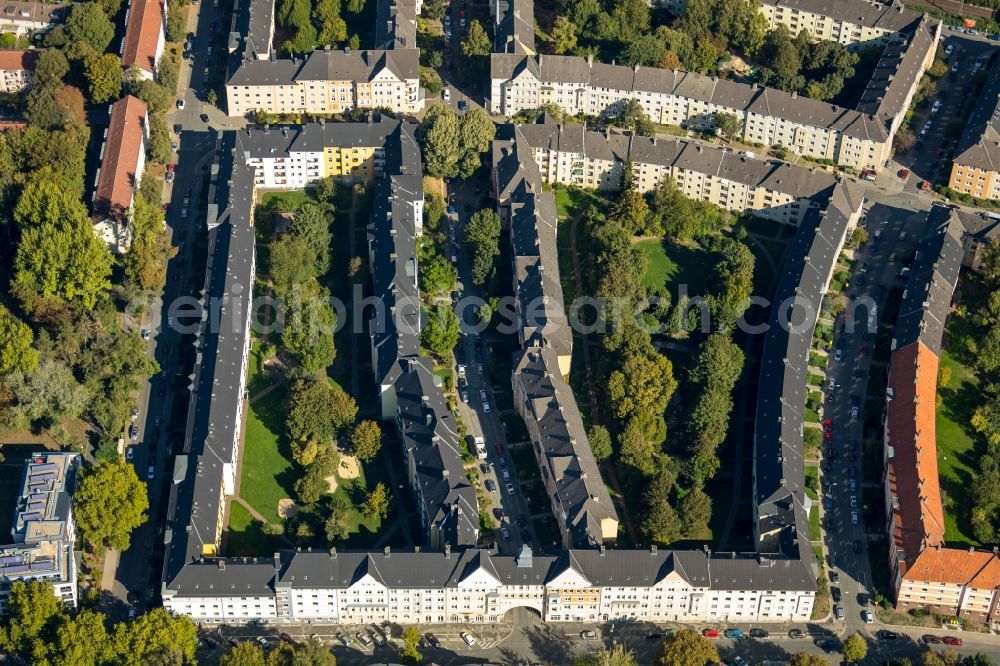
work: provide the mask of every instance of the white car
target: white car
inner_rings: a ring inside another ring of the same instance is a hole
[[[874,624],[874,618],[873,614],[870,610],[866,610],[862,612],[862,617],[866,624]]]
[[[178,99],[176,105],[177,109],[182,111],[185,107],[185,100],[183,99]]]
[[[930,112],[933,114],[935,114],[940,110],[941,106],[941,101],[936,99],[932,105]]]
[[[951,44],[947,44],[945,48],[945,53],[947,57],[950,57],[952,53],[954,50],[954,46]]]
[[[461,399],[464,403],[468,403],[469,401],[469,396],[468,391],[463,390],[461,393]]]
[[[450,101],[451,97],[450,91],[447,87],[442,90],[442,99],[446,102]]]
[[[851,419],[853,420],[857,420],[859,414],[859,410],[858,406],[852,406],[851,411]]]
[[[147,480],[151,480],[154,478],[155,474],[155,469],[153,465],[149,465],[147,475]]]
[[[134,458],[134,447],[130,447],[132,446],[126,448],[126,459],[128,462],[132,462]]]
[[[486,413],[490,413],[491,411],[490,403],[486,402],[484,403],[483,404],[483,411]]]
[[[462,639],[469,647],[473,647],[477,644],[476,639],[470,634],[462,631],[460,635]]]
[[[859,524],[859,516],[858,512],[852,510],[851,515],[851,522],[854,526]]]

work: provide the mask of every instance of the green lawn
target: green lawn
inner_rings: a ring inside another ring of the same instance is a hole
[[[980,545],[973,535],[968,519],[966,492],[971,485],[978,468],[973,432],[968,423],[974,409],[982,400],[978,379],[971,369],[962,364],[945,349],[941,358],[942,367],[951,368],[951,378],[948,387],[939,387],[938,391],[940,398],[936,414],[936,432],[939,475],[944,504],[946,531],[945,537],[949,545]]]
[[[556,187],[555,192],[555,198],[557,210],[557,215],[561,218],[573,217],[583,213],[592,205],[602,210],[607,201],[596,191],[583,189],[576,187]]]
[[[693,297],[704,293],[706,281],[717,261],[701,248],[654,239],[639,241],[636,245],[646,254],[648,261],[643,281],[646,288],[671,287],[670,292],[675,293],[678,285],[687,285],[688,294]]]
[[[226,555],[231,556],[257,556],[271,553],[283,548],[288,548],[288,543],[279,537],[272,536],[263,532],[261,523],[255,520],[243,506],[236,502],[231,502],[230,509]]]
[[[251,346],[250,356],[247,373],[247,388],[248,394],[251,398],[270,384],[270,378],[264,371],[262,366],[263,360],[260,356],[260,349],[262,341],[258,340],[254,340]]]
[[[818,494],[816,490],[819,486],[819,471],[817,467],[811,466],[804,467],[806,483],[806,495],[811,499],[815,501],[818,500]]]
[[[319,203],[311,193],[305,190],[292,190],[288,191],[277,191],[265,193],[262,198],[262,206],[267,207],[275,201],[280,200],[288,203],[291,207],[296,208],[306,202],[310,202]]]
[[[346,496],[354,507],[349,520],[349,535],[344,545],[353,548],[369,548],[374,547],[379,538],[383,523],[391,524],[397,507],[391,506],[388,518],[384,521],[377,516],[368,518],[360,510],[368,492],[379,482],[385,483],[387,488],[391,488],[380,455],[371,463],[362,464],[359,478],[339,481],[335,496]]]
[[[818,505],[814,504],[810,509],[809,516],[810,536],[810,540],[817,541],[821,539],[819,511]]]
[[[269,520],[280,520],[277,512],[278,500],[285,498],[294,498],[293,483],[297,475],[290,457],[289,445],[284,423],[285,415],[284,405],[287,395],[287,387],[281,386],[250,406],[247,420],[240,491],[241,497]]]

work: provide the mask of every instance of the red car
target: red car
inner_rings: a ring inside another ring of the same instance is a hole
[[[923,191],[927,191],[931,189],[931,185],[929,181],[928,180],[924,180],[920,183],[919,188]]]
[[[964,641],[960,638],[949,636],[945,636],[942,640],[943,643],[950,646],[962,646]]]
[[[906,182],[910,175],[909,169],[901,169],[898,173],[898,177],[902,182]]]
[[[704,629],[703,632],[703,636],[707,638],[718,638],[720,634],[717,629]]]

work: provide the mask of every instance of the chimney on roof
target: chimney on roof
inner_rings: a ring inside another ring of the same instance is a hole
[[[656,556],[658,551],[658,548],[656,544],[651,544],[651,548],[650,551],[652,556]]]
[[[331,559],[336,559],[337,557],[337,551],[336,547],[331,547],[329,550],[329,554]]]
[[[444,548],[444,550],[445,558],[450,560],[451,554],[451,548],[450,543],[445,543]]]
[[[218,569],[221,570],[225,570],[225,560],[221,558],[217,560]]]
[[[280,554],[279,552],[275,552],[273,556],[273,564],[275,569],[279,569],[280,567]]]
[[[606,548],[604,544],[601,544],[600,549],[600,557],[604,557],[606,553]]]
[[[326,53],[330,53],[331,49],[331,45],[329,44],[325,44],[324,47],[324,52]]]
[[[792,91],[791,94],[792,99],[796,99],[797,97],[797,93],[796,91]]]
[[[968,551],[970,554],[975,552],[975,550],[974,546],[970,546]]]
[[[390,547],[388,546],[387,545],[384,549],[384,556],[385,558],[389,558],[390,556]]]

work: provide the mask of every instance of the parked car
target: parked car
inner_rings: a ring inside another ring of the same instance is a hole
[[[769,631],[762,629],[751,629],[749,632],[749,637],[757,639],[765,639],[769,637]]]
[[[834,584],[839,583],[839,574],[836,570],[831,570],[828,575],[829,582]]]
[[[360,632],[356,634],[357,639],[366,647],[371,647],[373,644],[373,640],[366,632]]]
[[[866,624],[874,624],[874,616],[871,610],[864,610],[861,614],[862,618]]]
[[[830,590],[833,601],[838,603],[842,600],[842,595],[841,591],[839,587],[832,587]]]
[[[888,630],[881,630],[877,632],[877,638],[884,640],[895,640],[898,636],[896,633]]]
[[[596,632],[590,630],[586,630],[581,633],[581,639],[588,641],[593,641],[598,639]]]
[[[494,481],[490,479],[486,479],[485,484],[486,489],[490,492],[494,492],[495,491],[497,487]]]
[[[505,542],[506,541],[510,541],[511,537],[510,531],[505,527],[504,527],[502,528],[501,529],[501,535]]]
[[[706,629],[702,632],[704,637],[709,638],[716,639],[714,638],[719,638],[719,631],[713,628],[711,629]]]
[[[747,666],[747,664],[743,658],[739,656],[737,656],[732,659],[731,666]]]
[[[724,635],[726,638],[735,639],[740,639],[744,637],[743,632],[738,629],[733,628],[725,630]]]
[[[352,642],[348,636],[345,633],[341,632],[336,635],[336,638],[346,647],[350,647],[352,644]]]
[[[942,642],[947,645],[952,646],[963,646],[963,639],[956,637],[951,636],[947,636],[942,638]]]
[[[129,428],[129,438],[134,441],[138,440],[138,433],[139,435],[138,427],[133,423]]]
[[[802,639],[805,635],[803,631],[799,629],[793,629],[788,632],[789,637],[793,639]]]
[[[147,480],[153,480],[155,475],[155,468],[152,464],[148,467],[147,476]]]
[[[512,483],[507,483],[505,487],[508,494],[510,495],[514,495],[515,491],[514,487]]]
[[[185,107],[185,100],[183,99],[178,99],[176,103],[176,106],[178,110],[183,110]]]
[[[477,644],[476,640],[470,633],[466,632],[461,632],[460,635],[462,639],[469,647],[473,647]]]
[[[837,620],[843,620],[845,616],[844,610],[841,605],[838,604],[833,606],[833,614]]]
[[[852,511],[851,514],[851,522],[854,526],[859,524],[859,515],[857,511]]]
[[[931,635],[925,635],[922,639],[924,643],[929,644],[942,644],[943,642],[942,638],[937,636]]]

